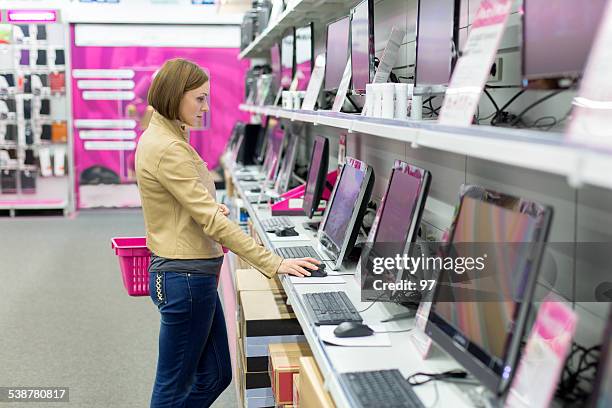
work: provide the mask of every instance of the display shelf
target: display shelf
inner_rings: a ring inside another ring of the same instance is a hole
[[[563,134],[519,129],[499,128],[487,126],[454,127],[441,125],[431,120],[416,121],[410,120],[397,120],[370,118],[358,115],[316,111],[294,111],[271,107],[260,107],[241,105],[241,110],[255,114],[267,115],[319,125],[325,125],[393,140],[410,143],[413,148],[424,147],[486,160],[567,177],[569,183],[575,188],[585,184],[612,189],[612,155],[567,143]]]
[[[324,23],[342,15],[347,15],[351,9],[362,0],[301,0],[290,3],[284,11],[275,22],[269,24],[263,32],[259,35],[238,55],[238,59],[258,57],[266,54],[272,44],[280,39],[286,28],[302,25],[310,21],[314,21],[320,23]]]
[[[49,178],[38,177],[36,193],[32,194],[0,194],[0,210],[11,210],[13,216],[15,210],[57,209],[67,211],[69,202],[68,193],[68,185],[69,181],[66,175],[61,177],[47,177]]]
[[[393,323],[389,330],[398,331],[389,335],[391,343],[390,347],[365,347],[361,348],[333,346],[325,343],[319,338],[319,328],[315,325],[302,300],[304,293],[328,291],[344,291],[358,310],[366,309],[361,313],[365,323],[378,322],[403,310],[396,305],[390,305],[382,302],[372,308],[369,302],[361,302],[360,287],[355,277],[354,265],[340,271],[343,275],[344,284],[295,284],[286,276],[281,277],[281,282],[287,298],[300,325],[323,377],[325,387],[338,407],[356,406],[351,395],[342,384],[340,374],[355,371],[363,371],[398,368],[405,378],[417,372],[440,372],[461,368],[458,363],[449,357],[441,355],[434,359],[424,360],[412,346],[407,329],[412,328],[413,322],[408,320]],[[419,387],[414,390],[425,405],[430,407],[431,401],[441,399],[449,406],[462,407],[472,405],[457,388],[449,384],[438,383],[436,387]],[[309,241],[292,242],[288,241],[272,241],[261,225],[261,220],[271,217],[270,206],[249,203],[248,200],[240,200],[252,220],[253,226],[265,246],[270,249],[282,246],[302,245],[306,242],[315,246],[314,234]],[[233,172],[232,179],[238,197],[245,197],[245,191]],[[292,217],[292,221],[297,225],[309,220],[305,217]]]

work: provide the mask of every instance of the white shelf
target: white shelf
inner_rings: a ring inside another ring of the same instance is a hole
[[[453,127],[440,125],[434,121],[391,120],[363,117],[358,115],[317,111],[295,111],[282,109],[275,107],[260,107],[245,105],[239,105],[242,111],[320,125],[324,125],[408,143],[415,148],[420,146],[492,161],[518,167],[567,177],[569,184],[576,187],[586,184],[612,189],[612,155],[567,143],[563,134],[519,129],[499,128],[488,126]]]
[[[275,42],[279,41],[284,31],[289,27],[300,26],[312,21],[319,24],[323,24],[332,20],[342,15],[348,15],[349,11],[362,0],[301,0],[289,5],[276,21],[268,25],[264,31],[248,46],[239,54],[238,59],[251,58],[264,55]]]
[[[0,210],[14,210],[25,209],[29,210],[38,209],[60,209],[67,210],[69,201],[68,196],[69,185],[69,180],[67,176],[59,177],[39,177],[37,179],[37,184],[36,193],[32,194],[0,194]]]

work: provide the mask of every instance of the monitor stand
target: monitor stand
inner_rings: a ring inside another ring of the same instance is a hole
[[[320,221],[315,221],[317,222],[306,222],[302,224],[303,227],[308,230],[314,231],[317,232],[321,223]]]
[[[477,380],[472,377],[468,377],[464,379],[446,379],[445,381],[454,384],[467,402],[477,407],[490,408],[499,408],[503,407],[503,401],[479,383]]]

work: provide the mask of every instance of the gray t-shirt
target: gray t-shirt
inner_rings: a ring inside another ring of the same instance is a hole
[[[170,259],[157,256],[152,253],[149,268],[149,272],[173,272],[188,273],[212,275],[219,275],[224,257],[205,259]]]

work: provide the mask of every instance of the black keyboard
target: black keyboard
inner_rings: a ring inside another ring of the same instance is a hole
[[[347,373],[341,374],[341,378],[348,388],[350,394],[358,405],[358,407],[369,408],[375,406],[393,408],[426,408],[414,391],[412,386],[404,379],[399,370],[393,369],[391,370],[385,370]]]
[[[287,217],[282,216],[280,217],[274,217],[267,219],[261,221],[262,228],[267,232],[272,232],[277,229],[281,228],[285,228],[294,227],[293,222]]]
[[[324,292],[320,293],[307,293],[302,296],[312,317],[316,325],[336,325],[345,322],[357,322],[361,323],[362,319],[358,312],[348,297],[345,292]]]
[[[312,246],[298,246],[294,247],[277,248],[276,251],[278,255],[285,259],[302,258],[309,257],[321,260],[321,256],[319,256]]]

